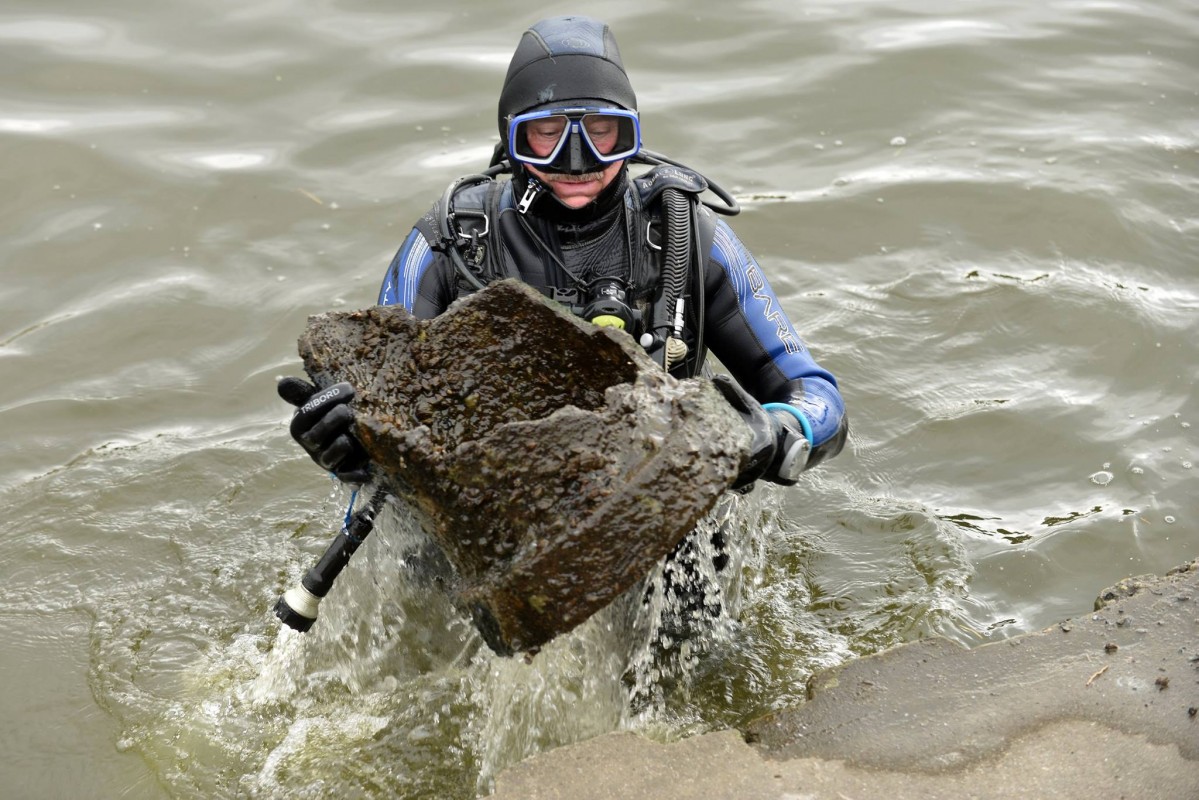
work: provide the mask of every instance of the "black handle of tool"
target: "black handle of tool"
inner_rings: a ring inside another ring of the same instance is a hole
[[[283,594],[274,607],[275,616],[290,628],[300,632],[306,632],[311,629],[317,618],[319,604],[329,592],[333,584],[352,556],[373,529],[376,516],[386,499],[386,492],[380,491],[375,493],[365,507],[353,514],[349,522],[338,534],[315,565],[306,572],[299,584]]]

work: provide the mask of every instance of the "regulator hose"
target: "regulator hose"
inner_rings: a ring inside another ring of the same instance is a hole
[[[684,194],[678,189],[668,188],[663,191],[663,198],[666,214],[666,240],[664,272],[664,298],[667,307],[672,313],[678,299],[682,297],[686,287],[687,273],[691,256],[691,241],[690,204]]]
[[[684,297],[692,255],[692,242],[691,203],[684,193],[674,188],[668,188],[662,191],[666,231],[663,276],[662,309],[671,321],[671,335],[667,338],[664,366],[668,372],[672,365],[686,357],[687,349],[681,336],[684,320]]]

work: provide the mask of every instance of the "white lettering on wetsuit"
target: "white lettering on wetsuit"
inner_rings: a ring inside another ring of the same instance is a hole
[[[792,354],[802,352],[802,347],[781,310],[774,307],[775,299],[770,292],[764,291],[765,281],[756,264],[751,262],[746,270],[746,275],[749,281],[753,296],[765,304],[763,316],[775,325],[776,334],[783,345],[786,352]]]
[[[304,406],[301,407],[297,413],[304,413],[312,410],[329,400],[337,397],[341,394],[341,390],[340,386],[334,386],[326,390],[307,402]]]

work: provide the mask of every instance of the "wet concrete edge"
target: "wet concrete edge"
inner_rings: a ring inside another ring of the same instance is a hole
[[[970,649],[941,638],[911,643],[816,674],[808,683],[808,703],[756,720],[743,731],[722,731],[664,745],[630,733],[615,733],[545,753],[510,768],[498,778],[494,800],[572,798],[762,798],[959,797],[1000,798],[1013,796],[1199,798],[1199,558],[1164,575],[1129,578],[1101,592],[1094,611],[1040,631]]]

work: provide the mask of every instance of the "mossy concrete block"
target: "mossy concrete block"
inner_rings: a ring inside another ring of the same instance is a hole
[[[458,302],[434,320],[418,320],[400,306],[313,316],[299,346],[308,375],[321,387],[345,380],[356,386],[357,435],[370,453],[380,483],[418,508],[455,572],[454,595],[497,654],[531,651],[581,623],[641,578],[707,513],[735,479],[748,452],[750,432],[707,379],[677,380],[661,370],[627,334],[582,322],[523,283],[503,280]]]

